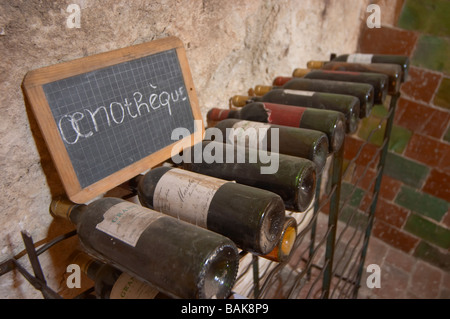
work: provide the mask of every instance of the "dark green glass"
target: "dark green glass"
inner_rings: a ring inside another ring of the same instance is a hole
[[[230,238],[241,249],[258,254],[266,254],[274,248],[280,238],[285,215],[285,206],[280,196],[268,191],[233,182],[226,181],[215,191],[207,209],[206,228],[212,231]],[[158,167],[149,171],[139,180],[138,189],[138,197],[143,206],[153,208],[161,195],[156,191],[158,183],[165,174],[176,168],[166,167]],[[159,210],[163,213],[183,219],[187,217],[184,211],[180,211],[178,207],[170,204]],[[205,179],[205,175],[191,172],[193,174],[189,177],[190,187],[189,192],[196,192],[196,184],[200,184]],[[186,190],[181,183],[175,181],[170,187],[182,197],[186,195]],[[193,209],[199,203],[189,203],[183,198],[184,203],[183,210]]]
[[[363,54],[370,59],[370,63],[388,63],[397,64],[402,67],[402,82],[404,82],[407,76],[410,64],[410,60],[408,56],[399,55],[381,54]],[[340,55],[334,58],[332,61],[342,61],[349,62],[348,59],[351,54],[343,54],[345,55]],[[358,55],[363,55],[362,53]]]
[[[81,269],[94,283],[94,289],[97,299],[167,299],[169,297],[159,292],[153,287],[137,279],[108,264],[102,262],[91,257],[83,252],[78,251],[75,257],[73,258],[72,263],[77,264]]]
[[[303,77],[309,79],[316,79],[325,80],[340,81],[356,83],[364,83],[372,85],[374,88],[374,103],[383,103],[387,95],[388,88],[388,84],[389,80],[387,75],[383,74],[364,72],[336,71],[330,70],[312,70]]]
[[[397,64],[377,63],[373,63],[369,64],[365,63],[352,63],[335,61],[324,63],[321,69],[326,70],[346,71],[365,72],[379,73],[384,74],[388,76],[388,93],[391,95],[397,94],[400,89],[401,82],[402,76],[402,70],[401,66]]]
[[[370,113],[374,103],[374,89],[372,85],[364,83],[360,83],[337,81],[300,78],[293,78],[281,86],[273,86],[268,88],[275,89],[285,89],[298,90],[313,91],[327,93],[334,93],[348,95],[357,97],[359,99],[360,107],[359,117],[362,118],[367,117]],[[259,87],[255,87],[255,93],[257,92]]]
[[[78,237],[85,251],[91,255],[153,286],[163,293],[175,298],[227,298],[235,282],[238,268],[239,257],[236,245],[229,239],[221,235],[193,225],[119,198],[101,198],[87,205],[72,205],[63,200],[54,200],[51,205],[50,210],[53,215],[64,217],[76,225]],[[110,227],[117,227],[114,235],[105,230],[106,225]],[[128,240],[131,233],[136,242],[132,242]],[[120,230],[125,228],[130,231]],[[120,227],[114,226],[120,223]]]
[[[339,150],[342,145],[345,135],[345,116],[340,112],[329,110],[317,109],[291,105],[262,102],[254,102],[246,105],[238,110],[231,110],[215,108],[211,109],[207,115],[208,121],[212,120],[217,121],[228,118],[234,118],[258,122],[316,130],[325,133],[329,139],[330,152],[335,152]]]
[[[344,114],[346,121],[346,132],[351,134],[355,132],[358,125],[360,114],[360,103],[358,98],[354,96],[341,94],[320,92],[294,90],[274,89],[261,96],[254,96],[248,97],[246,103],[259,102],[267,102],[318,109],[338,111],[337,112]]]
[[[279,153],[308,159],[315,163],[318,175],[322,172],[329,152],[329,142],[326,134],[315,130],[300,128],[271,124],[267,124],[269,127],[265,136],[261,138],[263,144],[267,146],[267,151],[275,151]],[[234,143],[234,138],[231,128],[239,122],[243,122],[246,124],[253,124],[252,121],[241,120],[237,119],[226,119],[217,123],[215,128],[219,128],[224,139],[216,141],[223,142]],[[272,149],[273,144],[277,149]]]
[[[316,174],[315,165],[312,161],[302,158],[281,154],[276,154],[276,158],[271,156],[272,161],[277,161],[276,166],[276,171],[272,173],[263,174],[263,168],[275,164],[262,161],[256,150],[241,146],[213,141],[204,141],[183,152],[188,152],[188,158],[181,164],[183,168],[194,172],[227,180],[233,180],[239,183],[267,190],[278,194],[283,200],[286,208],[290,210],[302,212],[306,210],[310,205],[314,196],[316,181]],[[203,155],[207,152],[212,154],[213,157],[220,153],[219,160],[211,161],[205,161]],[[202,152],[203,161],[195,162],[195,153]],[[226,161],[226,155],[232,154],[233,161]],[[238,161],[239,156],[244,157]]]

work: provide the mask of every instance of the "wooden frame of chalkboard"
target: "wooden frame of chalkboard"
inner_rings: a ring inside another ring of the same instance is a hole
[[[129,47],[86,57],[30,71],[26,75],[23,82],[23,89],[39,126],[68,197],[74,203],[85,203],[170,158],[173,146],[181,143],[185,146],[192,145],[203,136],[204,126],[183,43],[177,37],[169,37]],[[172,133],[177,128],[181,128],[183,132],[188,132],[189,136]]]

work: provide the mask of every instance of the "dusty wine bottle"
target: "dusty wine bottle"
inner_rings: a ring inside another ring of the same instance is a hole
[[[240,107],[253,102],[260,102],[271,103],[310,108],[335,111],[342,113],[345,118],[346,133],[354,133],[358,127],[360,109],[359,104],[359,99],[354,96],[340,94],[309,91],[281,89],[274,89],[269,91],[262,96],[260,96],[261,92],[256,93],[257,96],[245,96],[237,95],[232,98],[232,103],[236,106]]]
[[[77,251],[72,258],[72,262],[80,267],[81,271],[94,281],[94,290],[98,299],[167,299],[169,297],[161,293],[154,287],[112,266],[94,258],[81,251]]]
[[[366,117],[370,114],[374,101],[374,89],[372,85],[364,83],[360,83],[325,80],[320,80],[301,78],[295,78],[291,77],[289,81],[280,86],[272,85],[274,86],[268,86],[258,85],[254,88],[253,93],[259,96],[263,96],[273,89],[279,89],[300,90],[330,93],[334,93],[348,95],[358,97],[360,104],[360,118]],[[234,104],[233,97],[231,102]],[[276,82],[277,78],[273,81]]]
[[[278,244],[270,253],[261,257],[277,262],[283,262],[288,259],[293,248],[296,240],[297,234],[297,223],[295,218],[287,216],[285,220],[284,226],[283,228],[282,235]]]
[[[140,178],[138,184],[138,196],[142,205],[172,216],[223,235],[233,240],[239,248],[258,254],[265,254],[271,251],[280,238],[285,214],[285,206],[280,196],[274,193],[265,190],[172,167],[158,167],[152,169]]]
[[[259,143],[250,144],[250,139],[258,139],[262,145],[266,145],[266,151],[275,152],[288,155],[309,159],[316,165],[316,172],[320,175],[326,162],[329,151],[329,144],[328,139],[325,133],[319,131],[258,122],[236,119],[226,119],[217,123],[215,127],[219,129],[224,139],[220,140],[216,139],[216,141],[229,143],[235,145],[249,146],[255,148],[259,148]],[[245,142],[248,135],[249,143]],[[276,148],[272,150],[272,145]]]
[[[388,94],[393,95],[399,92],[401,82],[402,74],[402,70],[401,66],[396,64],[378,63],[373,63],[369,64],[365,63],[355,63],[335,61],[330,62],[324,61],[308,61],[306,66],[310,69],[318,69],[340,71],[368,72],[384,74],[388,76]]]
[[[246,147],[213,141],[203,141],[182,152],[187,158],[180,164],[184,169],[198,173],[226,180],[233,180],[238,183],[267,190],[278,194],[283,200],[286,208],[293,211],[302,212],[306,210],[310,205],[314,197],[316,182],[316,171],[315,164],[311,161],[307,159],[291,156],[284,154],[277,154],[276,163],[277,167],[275,173],[265,174],[261,173],[263,167],[267,167],[267,161],[263,162],[258,154],[256,149],[251,149]],[[217,160],[205,160],[205,155],[208,151]],[[195,161],[197,151],[202,153],[203,161]],[[223,160],[226,157],[232,160]]]
[[[383,103],[387,95],[388,85],[389,80],[387,75],[378,73],[366,72],[334,71],[336,70],[308,69],[297,68],[293,72],[293,77],[302,77],[308,79],[315,79],[350,82],[371,84],[374,88],[374,103]]]
[[[265,102],[255,102],[247,104],[238,110],[214,108],[210,109],[207,114],[208,121],[220,121],[229,118],[234,118],[258,122],[315,130],[325,133],[329,139],[330,152],[335,152],[339,150],[344,140],[346,128],[344,115],[340,112],[329,110],[318,109],[296,106],[281,104],[277,104]]]
[[[236,245],[229,239],[221,235],[162,214],[158,212],[118,198],[100,198],[87,205],[77,205],[62,199],[54,199],[49,207],[52,215],[66,218],[74,224],[84,251],[143,281],[152,285],[160,291],[174,298],[227,298],[236,279],[239,258]]]
[[[402,67],[402,76],[401,81],[404,82],[407,76],[409,68],[410,61],[408,56],[399,55],[379,54],[356,53],[354,54],[346,54],[337,56],[332,59],[332,61],[341,61],[355,63],[388,63],[397,64]]]

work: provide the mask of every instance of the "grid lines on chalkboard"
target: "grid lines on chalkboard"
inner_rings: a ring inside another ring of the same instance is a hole
[[[170,50],[64,79],[44,85],[44,90],[53,115],[81,186],[85,187],[173,143],[171,133],[176,127],[184,127],[193,133],[194,125],[192,112],[178,58],[175,50]]]

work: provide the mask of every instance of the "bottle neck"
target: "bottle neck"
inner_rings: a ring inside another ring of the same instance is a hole
[[[86,205],[82,205],[73,203],[66,199],[56,199],[52,201],[50,207],[50,211],[53,216],[57,217],[61,217],[71,222],[76,225],[77,225],[80,217],[83,213],[86,208]]]
[[[310,69],[321,69],[327,62],[328,61],[324,61],[312,60],[307,62],[307,68]]]
[[[247,104],[248,103],[253,102],[253,100],[254,96],[235,95],[229,100],[231,100],[231,104],[238,107],[241,107]],[[251,93],[253,94],[257,93],[255,92]]]
[[[261,256],[267,259],[274,261],[281,262],[285,261],[290,254],[295,242],[296,237],[297,233],[297,225],[296,220],[292,217],[288,217],[290,218],[286,218],[283,228],[282,234],[277,246],[268,254]]]
[[[206,118],[210,121],[220,121],[229,118],[239,118],[239,110],[224,109],[218,108],[212,108],[208,113]]]
[[[281,76],[277,76],[273,81],[273,86],[279,87],[284,85],[286,83],[293,79],[293,77]]]
[[[85,253],[81,251],[77,251],[72,259],[72,263],[78,265],[83,273],[89,277],[90,279],[95,280],[98,271],[102,266],[104,264],[94,259]]]
[[[307,74],[310,73],[311,70],[310,69],[296,68],[293,72],[292,76],[295,77],[303,77]]]

